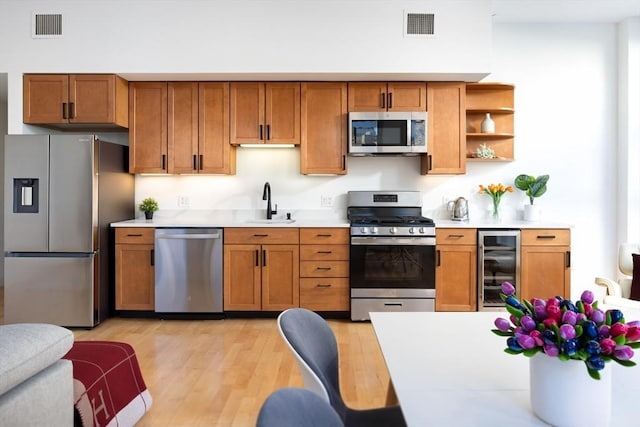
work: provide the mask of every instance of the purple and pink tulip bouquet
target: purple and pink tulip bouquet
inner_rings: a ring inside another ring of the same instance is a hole
[[[569,300],[557,297],[546,300],[536,298],[520,301],[515,296],[515,288],[510,282],[503,282],[501,288],[501,297],[510,316],[508,320],[499,316],[494,323],[497,329],[491,329],[497,335],[507,337],[507,347],[504,351],[510,354],[522,354],[529,357],[541,352],[564,361],[572,359],[584,361],[590,376],[595,379],[600,379],[599,371],[605,367],[605,363],[612,360],[629,367],[637,365],[631,359],[634,354],[633,348],[640,348],[640,321],[625,322],[623,314],[620,310],[614,309],[604,311],[599,308],[592,292],[587,290],[582,293],[580,300],[575,303]]]

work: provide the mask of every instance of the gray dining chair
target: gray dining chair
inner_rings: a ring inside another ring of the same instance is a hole
[[[334,409],[324,400],[316,394],[306,389],[293,387],[280,389],[274,392],[266,399],[261,408],[258,417],[256,427],[344,427],[344,424]]]
[[[278,317],[278,327],[283,338],[291,350],[295,357],[306,388],[314,392],[329,402],[338,414],[346,427],[363,426],[372,426],[381,427],[385,426],[396,427],[406,426],[406,422],[399,406],[391,406],[361,410],[349,408],[343,400],[340,392],[338,350],[334,333],[324,319],[315,312],[301,308],[292,308],[281,313]]]

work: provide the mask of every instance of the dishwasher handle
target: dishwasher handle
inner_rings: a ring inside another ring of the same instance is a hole
[[[199,240],[206,239],[218,239],[222,236],[218,233],[214,234],[173,234],[157,235],[156,238],[161,239],[178,239],[182,240],[185,239],[190,240],[201,239]]]

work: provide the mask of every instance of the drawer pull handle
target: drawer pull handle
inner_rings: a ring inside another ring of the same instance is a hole
[[[404,305],[401,303],[390,303],[386,302],[385,301],[384,306],[394,306],[401,307]]]
[[[315,269],[320,270],[327,271],[331,270],[331,267],[318,267]]]
[[[537,239],[546,239],[551,240],[549,239],[554,239],[557,237],[554,235],[539,235],[538,234]]]
[[[331,288],[331,284],[320,284],[320,283],[315,286],[318,288]]]
[[[331,251],[317,251],[318,254],[330,254],[333,252]]]
[[[317,234],[316,237],[332,237],[332,234]]]
[[[449,233],[448,238],[453,238],[457,239],[462,238],[465,236],[462,234],[450,234]]]
[[[255,234],[252,236],[257,237],[268,237],[268,234]]]
[[[141,234],[127,234],[128,237],[140,237],[143,235]]]

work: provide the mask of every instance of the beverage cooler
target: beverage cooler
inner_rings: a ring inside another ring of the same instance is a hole
[[[506,280],[516,287],[516,295],[520,297],[520,230],[496,230],[480,229],[478,233],[478,310],[489,310],[504,307],[504,302],[500,299],[501,284]]]

